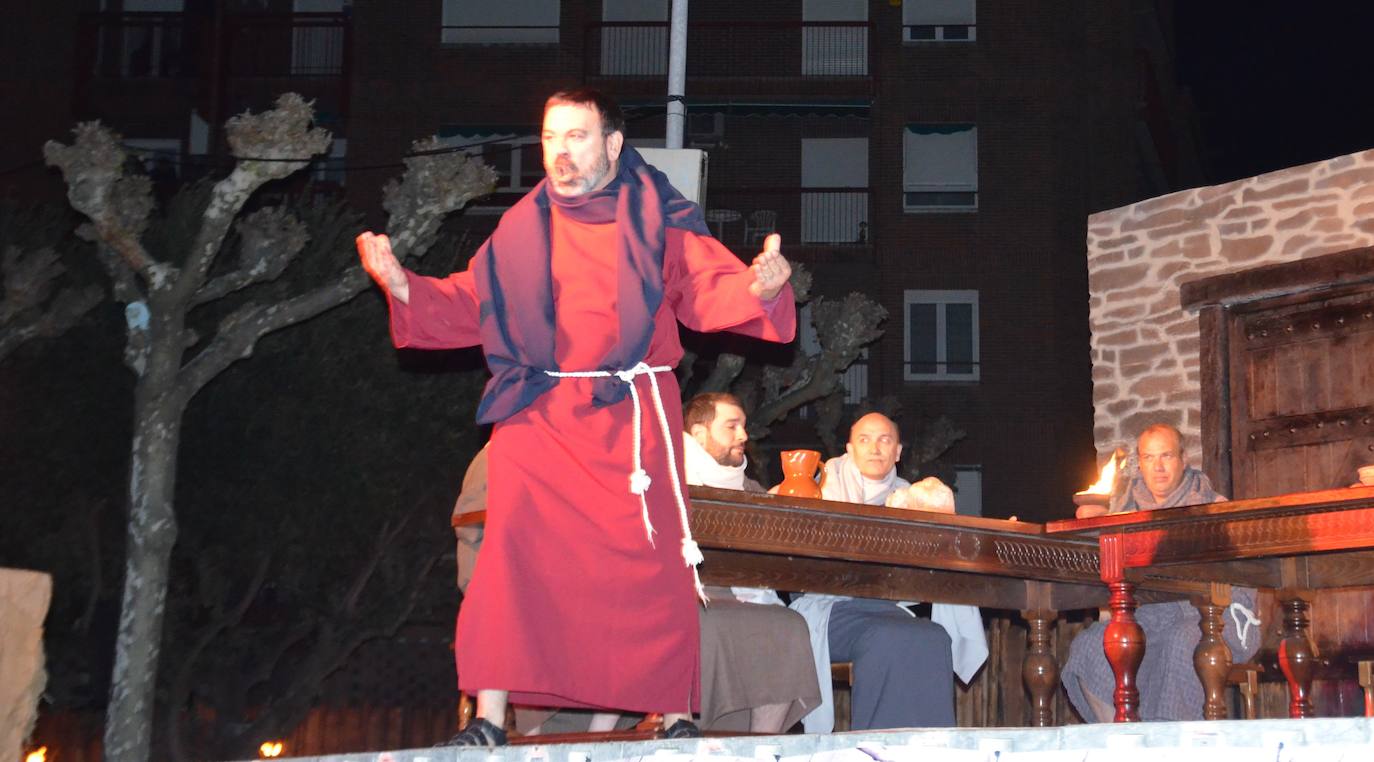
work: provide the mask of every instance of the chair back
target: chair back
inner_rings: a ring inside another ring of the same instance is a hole
[[[744,231],[744,244],[761,243],[766,237],[774,232],[776,223],[776,214],[775,210],[760,209],[752,212],[747,216]]]

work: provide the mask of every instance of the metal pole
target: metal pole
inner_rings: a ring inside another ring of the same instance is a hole
[[[671,149],[679,149],[683,147],[685,127],[685,104],[682,99],[685,94],[685,73],[687,34],[688,0],[672,0],[671,5],[669,65],[668,76],[668,94],[665,147]]]

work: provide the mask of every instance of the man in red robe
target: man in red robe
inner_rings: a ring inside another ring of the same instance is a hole
[[[481,344],[492,374],[479,407],[478,422],[493,424],[484,548],[459,615],[456,634],[459,687],[477,695],[477,717],[452,744],[496,746],[506,741],[500,726],[507,703],[664,713],[670,734],[695,734],[688,713],[699,708],[699,637],[692,565],[701,560],[688,528],[682,467],[680,394],[672,368],[683,354],[676,323],[701,331],[729,331],[786,343],[795,335],[795,305],[788,281],[791,271],[773,234],[748,268],[711,236],[698,206],[684,199],[624,141],[622,115],[614,101],[594,90],[557,92],[545,104],[541,141],[547,178],[508,211],[466,271],[435,280],[401,269],[385,236],[364,233],[357,239],[364,266],[389,297],[393,341],[397,347],[444,349]]]

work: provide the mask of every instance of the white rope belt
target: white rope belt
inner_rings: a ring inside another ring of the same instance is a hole
[[[634,381],[635,376],[648,375],[658,418],[667,450],[667,464],[683,535],[681,554],[686,564],[692,569],[694,585],[698,596],[705,603],[707,599],[697,568],[704,558],[691,533],[686,506],[678,476],[673,438],[668,424],[655,374],[673,370],[667,366],[650,366],[643,361],[630,369],[618,371],[574,371],[568,372],[544,371],[547,375],[558,378],[598,378],[615,377],[627,383],[632,402],[633,418],[633,468],[629,477],[629,491],[640,498],[641,514],[650,546],[654,545],[654,529],[649,516],[645,495],[652,481],[642,466],[641,428],[641,402]]]
[[[1263,624],[1253,611],[1238,602],[1233,602],[1227,607],[1237,627],[1237,632],[1242,648],[1247,648],[1247,635],[1251,626]],[[1245,621],[1240,618],[1243,614]]]

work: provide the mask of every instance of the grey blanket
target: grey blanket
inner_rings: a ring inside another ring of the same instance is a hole
[[[1140,694],[1140,718],[1145,721],[1202,720],[1205,696],[1193,664],[1193,654],[1201,638],[1199,613],[1187,600],[1139,606],[1135,617],[1145,633],[1146,651],[1137,674],[1137,684]],[[1099,621],[1089,626],[1074,639],[1060,677],[1071,703],[1086,722],[1111,722],[1114,714],[1112,699],[1116,680],[1104,653],[1103,642],[1107,621]],[[1206,474],[1189,466],[1180,485],[1162,501],[1156,500],[1139,476],[1132,479],[1120,506],[1113,506],[1112,514],[1209,503],[1226,499],[1215,492]],[[1256,590],[1236,587],[1232,592],[1233,605],[1226,610],[1223,636],[1235,663],[1248,661],[1259,648],[1261,635],[1258,624],[1248,622],[1255,608]],[[1243,628],[1246,638],[1239,637]]]

